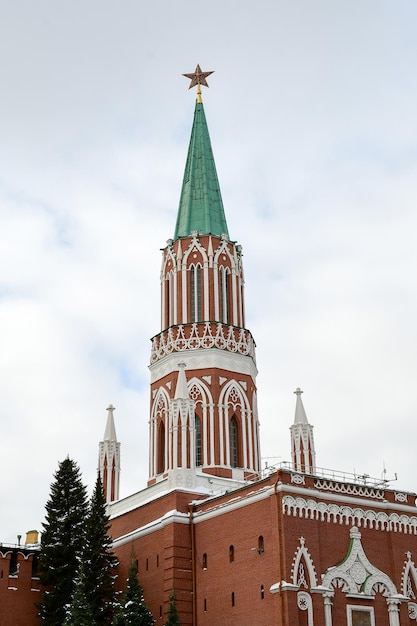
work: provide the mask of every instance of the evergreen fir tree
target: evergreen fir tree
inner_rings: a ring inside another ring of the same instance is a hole
[[[76,580],[85,539],[85,526],[87,511],[86,489],[82,482],[79,467],[73,460],[67,458],[60,463],[51,486],[50,497],[46,504],[46,512],[41,541],[41,554],[39,572],[41,582],[44,588],[43,598],[39,606],[39,615],[44,626],[61,626],[64,622],[66,611],[65,607],[70,604],[74,590],[74,581]]]
[[[126,588],[120,608],[113,622],[113,626],[153,626],[155,621],[151,613],[147,607],[144,600],[143,590],[138,581],[137,576],[137,569],[133,560],[129,568]]]
[[[114,611],[115,599],[114,581],[116,577],[115,570],[118,563],[111,549],[112,540],[109,534],[109,518],[106,512],[106,505],[103,488],[100,476],[98,476],[91,499],[86,524],[86,535],[85,546],[82,557],[83,565],[80,578],[84,586],[84,594],[91,610],[92,618],[91,624],[98,625],[111,623]]]
[[[174,593],[175,592],[172,592],[169,597],[170,603],[170,605],[168,613],[168,618],[165,624],[165,626],[181,626],[176,605],[176,597]]]
[[[82,563],[80,567],[80,574],[75,584],[75,591],[74,591],[71,603],[66,611],[66,617],[64,621],[64,626],[91,626],[94,622],[91,608],[85,594],[84,564]]]

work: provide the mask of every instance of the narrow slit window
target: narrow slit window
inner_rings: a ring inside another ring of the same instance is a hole
[[[233,562],[234,560],[234,545],[230,545],[229,548],[229,562]]]
[[[259,536],[258,539],[258,553],[261,554],[264,552],[264,540],[263,536]]]
[[[238,467],[238,428],[236,419],[233,417],[230,423],[230,456],[231,466],[234,468]]]
[[[229,272],[227,268],[221,267],[220,270],[220,295],[219,299],[220,311],[220,321],[226,324],[230,323],[229,322]]]
[[[174,324],[174,296],[173,275],[171,271],[168,276],[168,307],[169,317],[168,321],[170,326]]]
[[[160,474],[165,471],[165,426],[161,421],[158,431],[158,446],[157,469],[157,473]]]
[[[196,266],[192,265],[190,268],[190,289],[191,311],[191,322],[197,322],[202,321],[202,279],[201,265]]]
[[[195,414],[195,462],[197,467],[202,466],[202,448],[201,427],[201,421],[199,417]]]

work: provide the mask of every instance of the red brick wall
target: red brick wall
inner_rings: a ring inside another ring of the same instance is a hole
[[[24,554],[25,550],[21,551],[13,549],[13,552],[17,553],[18,574],[14,576],[9,576],[10,559],[12,551],[2,547],[0,554],[0,622],[1,626],[30,626],[38,624],[35,602],[39,602],[41,598],[39,591],[39,581],[36,577],[32,579],[32,566],[33,554]]]

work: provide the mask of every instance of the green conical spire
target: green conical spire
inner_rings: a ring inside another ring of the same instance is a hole
[[[192,130],[182,187],[174,239],[191,235],[192,231],[196,231],[200,234],[228,235],[228,231],[213,154],[203,106],[202,102],[197,99]]]

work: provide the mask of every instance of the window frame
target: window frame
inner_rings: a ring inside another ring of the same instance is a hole
[[[192,323],[197,323],[202,321],[202,267],[200,263],[190,265],[190,314]]]
[[[239,429],[238,422],[235,416],[232,416],[229,427],[230,441],[230,464],[232,468],[239,468],[239,451],[238,447]]]
[[[347,608],[347,622],[348,626],[355,626],[353,619],[354,612],[361,613],[366,613],[370,615],[370,621],[369,626],[375,626],[375,621],[374,608],[370,606],[351,605],[347,605],[346,610]]]

